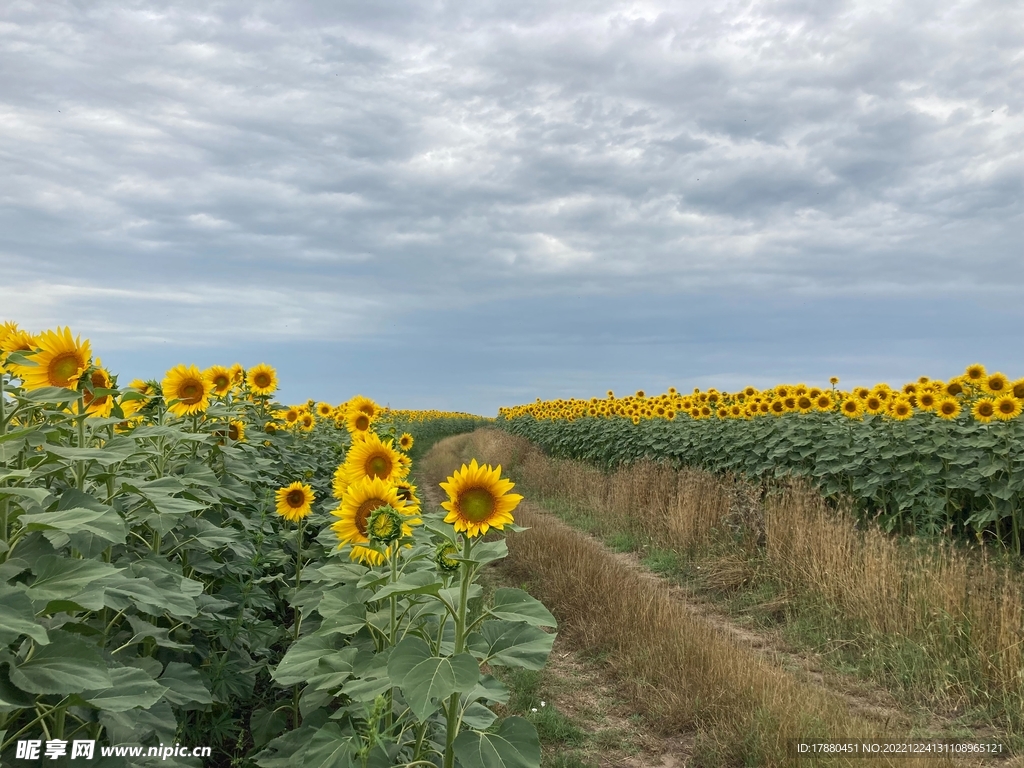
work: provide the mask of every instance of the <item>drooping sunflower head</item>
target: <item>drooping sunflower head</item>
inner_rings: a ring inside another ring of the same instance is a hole
[[[87,375],[87,383],[82,392],[82,399],[84,403],[86,413],[93,418],[105,418],[110,416],[114,405],[114,399],[111,395],[97,393],[96,390],[111,390],[113,386],[110,373],[101,367],[101,361],[97,358],[95,365]]]
[[[298,522],[311,513],[315,495],[311,487],[307,484],[296,481],[287,486],[278,489],[275,494],[276,498],[276,513],[291,522]]]
[[[167,372],[162,383],[163,396],[167,404],[168,410],[176,416],[183,417],[205,412],[208,408],[210,403],[209,396],[212,390],[212,386],[205,378],[196,366],[187,366],[180,364]]]
[[[39,351],[32,357],[32,365],[12,365],[14,374],[22,379],[24,389],[29,390],[50,387],[76,388],[80,378],[89,366],[91,354],[89,340],[81,341],[80,337],[72,337],[69,327],[41,332],[35,339]],[[5,348],[11,345],[14,334],[10,334],[5,341]]]
[[[240,363],[236,363],[231,366],[230,370],[232,385],[239,388],[245,381],[245,370]]]
[[[995,417],[1001,420],[1009,420],[1019,417],[1022,411],[1022,405],[1021,401],[1012,395],[1004,395],[995,399]]]
[[[995,415],[996,411],[994,399],[989,398],[980,398],[974,405],[972,412],[974,419],[980,422],[985,423],[990,422]]]
[[[239,420],[231,420],[229,423],[227,433],[230,440],[237,442],[245,442],[245,423]]]
[[[435,549],[434,561],[437,568],[443,573],[452,573],[458,570],[460,566],[460,562],[456,559],[459,555],[458,547],[450,541],[444,541]]]
[[[935,410],[936,414],[942,418],[948,420],[954,419],[961,413],[961,404],[955,399],[950,397],[940,400]]]
[[[277,388],[278,381],[275,369],[265,363],[261,363],[246,371],[246,379],[251,393],[257,396],[264,397],[270,396]]]
[[[464,465],[439,486],[447,493],[449,499],[441,504],[448,512],[444,522],[453,524],[457,532],[464,532],[467,537],[474,537],[486,533],[490,528],[503,529],[505,525],[514,522],[511,512],[522,499],[521,495],[507,493],[515,486],[512,482],[501,477],[501,466],[492,469],[490,465],[479,466],[474,458],[469,466]]]
[[[231,370],[219,365],[214,365],[203,372],[203,376],[210,385],[212,390],[211,394],[222,397],[230,392],[233,386]]]
[[[398,443],[400,448],[404,451],[408,452],[412,448],[414,443],[414,439],[412,435],[408,433],[403,433],[400,437]]]

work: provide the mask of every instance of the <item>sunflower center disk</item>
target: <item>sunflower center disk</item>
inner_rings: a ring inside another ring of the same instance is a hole
[[[270,379],[268,375],[260,373],[255,378],[255,383],[257,387],[262,388],[267,388],[270,383]]]
[[[385,457],[377,455],[369,459],[366,464],[366,475],[376,477],[385,478],[390,474],[391,468],[391,462]]]
[[[305,503],[305,494],[300,490],[291,490],[286,497],[287,504],[293,508],[299,508]]]
[[[459,509],[463,517],[475,523],[479,523],[487,519],[493,513],[496,501],[490,492],[482,488],[472,488],[464,492],[459,498]]]
[[[80,369],[80,365],[77,356],[73,353],[64,353],[53,358],[48,367],[49,377],[52,383],[58,386],[66,386]]]
[[[202,388],[194,382],[187,382],[179,388],[180,400],[187,404],[192,405],[198,403],[202,397]]]

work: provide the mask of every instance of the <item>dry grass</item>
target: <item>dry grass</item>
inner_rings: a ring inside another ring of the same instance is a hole
[[[516,512],[517,521],[532,530],[508,538],[510,553],[508,567],[559,616],[560,631],[576,645],[604,655],[636,708],[668,731],[697,732],[697,765],[793,765],[788,738],[877,738],[902,734],[887,733],[882,724],[853,715],[842,698],[805,684],[735,642],[681,604],[664,583],[645,577],[608,553],[600,544],[524,502]],[[485,432],[441,442],[418,468],[428,482],[437,482],[472,454],[482,460],[516,466],[520,477],[536,492],[535,478],[544,482],[549,493],[599,493],[600,477],[583,468],[576,474],[563,464],[556,473],[538,478],[541,464],[526,446],[497,432]],[[729,514],[729,493],[694,475],[687,486],[647,466],[642,477],[658,477],[662,493],[672,498],[673,489],[686,488],[685,498],[707,500],[710,510],[695,519],[723,523]],[[620,482],[610,496],[619,500],[619,510],[636,509],[633,492],[647,508],[660,504],[664,514],[648,518],[669,517],[664,511],[687,502],[659,497],[641,480],[626,485]],[[705,534],[693,523],[656,528],[660,535],[681,537],[676,541],[692,545]],[[857,759],[826,764],[889,765],[890,761]],[[905,766],[925,765],[923,760],[901,759],[890,763]],[[927,764],[933,768],[948,763],[931,758]]]
[[[766,567],[788,595],[809,595],[825,601],[847,621],[864,631],[858,642],[911,649],[910,670],[880,670],[880,674],[910,677],[927,704],[952,712],[980,706],[994,713],[1000,727],[1019,734],[1024,715],[1024,580],[1004,567],[947,545],[900,542],[876,530],[859,531],[848,513],[829,509],[817,493],[793,484],[762,497],[759,489],[696,470],[677,471],[648,462],[605,474],[581,463],[550,459],[525,440],[494,430],[484,430],[439,446],[429,460],[448,471],[470,455],[505,466],[529,496],[563,501],[588,515],[592,531],[603,536],[626,533],[659,547],[699,555],[727,535],[736,545],[716,558],[708,580],[721,589],[740,588]],[[553,535],[566,550],[560,554],[549,538],[517,537],[517,559],[544,574],[542,581],[560,584],[553,594],[586,639],[609,643],[622,650],[634,643],[649,649],[650,668],[638,656],[631,661],[645,676],[664,666],[662,657],[690,664],[712,662],[706,654],[714,641],[701,635],[702,651],[685,642],[692,657],[677,657],[671,648],[650,649],[651,638],[669,622],[660,598],[617,587],[619,578],[631,582],[565,532]],[[748,719],[759,708],[792,724],[783,711],[791,703],[779,682],[725,665],[708,669],[709,680],[727,681],[731,688],[701,697],[681,682],[658,687],[658,712],[676,712],[683,722],[741,709]],[[663,617],[627,638],[613,620],[590,624],[572,611],[590,611],[595,596],[606,593],[601,608],[634,624],[628,601],[647,600],[645,613]],[[891,655],[879,665],[893,665]]]

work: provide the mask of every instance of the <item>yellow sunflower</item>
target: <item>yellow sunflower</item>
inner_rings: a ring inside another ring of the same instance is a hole
[[[0,328],[0,362],[4,361],[10,353],[19,352],[28,352],[36,349],[38,345],[38,339],[32,334],[19,328],[13,323],[9,323]]]
[[[369,431],[373,422],[373,417],[363,411],[353,409],[349,411],[346,417],[346,427],[350,433],[354,434],[359,433],[365,433]]]
[[[3,349],[3,344],[8,335],[20,330],[20,329],[16,321],[5,321],[0,324],[0,349]]]
[[[315,425],[315,417],[310,413],[304,413],[298,420],[297,425],[300,430],[307,432],[312,430]]]
[[[853,419],[858,419],[862,417],[864,409],[862,401],[855,397],[848,397],[840,404],[840,410],[844,416]]]
[[[280,413],[279,416],[288,426],[292,426],[296,425],[301,415],[300,411],[296,406],[292,406]]]
[[[220,365],[214,365],[203,372],[203,376],[212,388],[212,394],[222,397],[228,393],[233,388],[232,374],[230,370]]]
[[[994,399],[989,398],[981,398],[973,405],[972,414],[977,421],[984,423],[990,422],[995,415],[996,411]]]
[[[234,387],[240,387],[245,379],[245,371],[240,363],[236,363],[230,367],[231,382]]]
[[[403,433],[400,437],[398,442],[399,446],[402,450],[407,452],[412,448],[414,443],[414,439],[412,435],[408,433]]]
[[[377,415],[380,409],[378,405],[372,400],[361,395],[357,395],[348,402],[348,411],[358,411],[364,413],[372,419]]]
[[[373,432],[366,434],[365,439],[353,442],[347,453],[345,461],[339,466],[334,475],[333,488],[336,497],[341,498],[346,488],[350,485],[367,477],[375,477],[391,482],[405,478],[410,470],[401,461],[402,454],[393,448],[393,441],[384,442]]]
[[[338,538],[340,547],[350,544],[357,545],[365,545],[369,543],[367,521],[371,513],[379,507],[388,505],[403,513],[407,518],[403,525],[403,535],[408,536],[412,534],[411,526],[421,522],[419,518],[413,517],[413,509],[406,506],[399,495],[399,489],[392,483],[378,477],[364,477],[359,481],[350,485],[342,495],[340,505],[331,513],[339,519],[330,526]]]
[[[237,442],[245,442],[245,423],[239,420],[231,420],[229,422],[227,434],[230,439]]]
[[[982,382],[982,389],[987,393],[993,395],[1003,395],[1012,390],[1012,385],[1006,376],[998,372],[996,373],[987,375]]]
[[[900,421],[905,421],[913,416],[913,406],[907,398],[902,396],[893,399],[889,414],[893,419]]]
[[[995,404],[995,417],[1001,420],[1010,420],[1018,417],[1022,411],[1022,404],[1020,400],[1011,395],[1004,395],[996,399]]]
[[[986,376],[986,370],[984,366],[980,364],[972,364],[966,368],[964,376],[970,383],[980,385]]]
[[[943,389],[944,393],[951,398],[963,393],[963,387],[960,381],[955,378],[946,383]]]
[[[316,407],[316,412],[320,417],[329,418],[334,414],[334,407],[325,402],[319,402]]]
[[[252,394],[259,396],[269,396],[276,390],[278,382],[277,375],[275,369],[268,365],[260,363],[247,371],[246,377],[249,388]]]
[[[864,400],[864,408],[866,412],[873,415],[881,413],[884,409],[884,401],[874,394],[869,394]]]
[[[180,417],[198,414],[206,411],[210,404],[209,396],[212,390],[212,386],[203,376],[199,369],[194,365],[187,367],[182,363],[168,371],[162,383],[163,396],[170,412]]]
[[[36,339],[39,351],[32,357],[32,365],[20,365],[12,366],[14,374],[22,379],[25,390],[31,390],[48,387],[76,388],[80,377],[88,367],[91,355],[89,340],[81,341],[79,336],[72,338],[70,328],[66,327],[41,332]],[[10,334],[4,342],[8,345],[12,344]]]
[[[924,410],[932,410],[937,406],[939,399],[932,391],[923,391],[918,394],[916,399],[918,407]]]
[[[1024,378],[1022,378],[1017,380],[1012,383],[1012,391],[1013,395],[1019,399],[1024,400]]]
[[[315,495],[310,485],[296,481],[285,487],[279,488],[276,492],[276,513],[291,522],[298,522],[312,513],[312,504],[315,499]]]
[[[951,420],[956,418],[961,412],[961,406],[956,399],[949,397],[939,401],[935,409],[935,413],[940,417],[946,420]]]
[[[501,466],[492,469],[490,465],[479,466],[474,458],[468,468],[465,464],[439,486],[448,493],[448,501],[441,504],[448,512],[444,522],[453,524],[457,532],[465,532],[466,537],[474,537],[486,533],[491,527],[501,530],[507,524],[514,522],[511,512],[522,499],[521,495],[507,493],[515,486],[511,481],[501,478]]]

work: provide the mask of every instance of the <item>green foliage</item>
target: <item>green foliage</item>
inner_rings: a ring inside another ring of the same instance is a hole
[[[887,530],[918,534],[952,533],[977,538],[997,538],[1020,552],[1024,504],[1024,422],[1020,419],[984,424],[971,419],[968,413],[949,421],[923,414],[902,422],[871,415],[857,421],[836,413],[820,412],[753,419],[647,419],[636,425],[624,417],[582,417],[571,420],[539,420],[529,415],[496,421],[498,427],[529,439],[554,457],[588,461],[606,470],[647,459],[729,474],[767,483],[786,476],[810,479],[827,498],[852,498],[864,519],[874,518]]]

